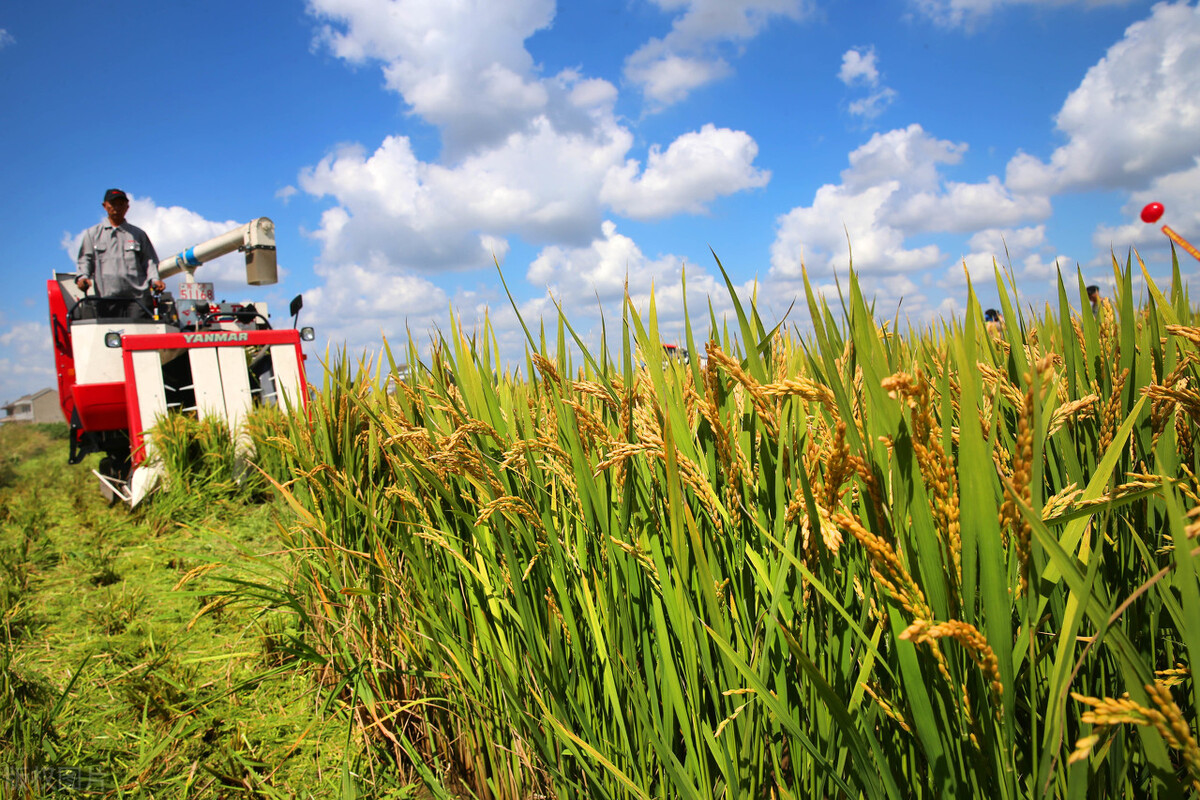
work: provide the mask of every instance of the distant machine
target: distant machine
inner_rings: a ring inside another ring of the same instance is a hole
[[[185,273],[177,299],[167,292],[155,296],[144,309],[148,319],[95,317],[109,306],[105,298],[84,293],[74,284],[75,273],[56,273],[47,286],[60,406],[70,428],[69,464],[78,464],[89,452],[105,453],[96,472],[106,497],[136,506],[164,477],[147,432],[163,415],[178,413],[223,419],[242,448],[248,444],[240,425],[253,406],[278,404],[306,411],[308,391],[301,342],[314,339],[312,328],[272,329],[264,303],[215,303],[212,283],[196,283],[193,272],[200,265],[237,250],[245,254],[247,284],[268,285],[278,282],[273,222],[259,218],[160,262],[158,271],[162,279]],[[293,317],[297,314],[302,300],[292,300]]]

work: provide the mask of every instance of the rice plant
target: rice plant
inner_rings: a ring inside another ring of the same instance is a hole
[[[470,337],[453,325],[424,362],[410,340],[405,381],[389,349],[385,365],[332,360],[308,418],[289,418],[287,435],[271,437],[294,519],[285,531],[298,563],[292,591],[305,606],[324,684],[401,767],[443,796],[468,792],[480,798],[1041,797],[1173,797],[1200,790],[1195,652],[1200,653],[1196,424],[1200,414],[1200,331],[1177,265],[1165,296],[1145,274],[1146,296],[1135,297],[1132,262],[1114,263],[1115,296],[1092,314],[1080,279],[1059,282],[1057,307],[1023,309],[1012,284],[996,271],[1003,323],[988,326],[972,290],[965,316],[918,330],[878,319],[854,275],[834,305],[807,287],[808,326],[771,328],[729,288],[736,318],[685,334],[688,351],[707,355],[685,364],[664,357],[653,303],[644,316],[627,302],[617,349],[589,350],[562,316],[551,330],[528,331],[527,358],[514,379],[487,327]]]
[[[254,408],[241,423],[235,437],[225,419],[176,413],[163,416],[149,432],[153,442],[152,458],[165,477],[158,491],[151,494],[144,516],[156,529],[169,527],[180,521],[202,517],[222,506],[258,502],[270,494],[270,479],[283,480],[285,466],[279,455],[279,446],[263,446],[267,440],[286,433],[285,413],[277,407]]]

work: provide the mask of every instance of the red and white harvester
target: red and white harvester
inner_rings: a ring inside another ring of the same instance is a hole
[[[164,415],[178,413],[221,418],[244,451],[247,439],[240,427],[248,412],[257,405],[278,405],[306,410],[308,398],[301,341],[312,341],[312,328],[271,329],[265,303],[216,303],[212,284],[196,282],[193,273],[200,265],[237,250],[245,253],[247,283],[256,286],[277,283],[274,225],[268,218],[259,218],[160,262],[159,273],[163,280],[184,272],[177,299],[166,291],[144,304],[147,319],[101,316],[111,312],[105,298],[86,294],[75,286],[75,273],[57,273],[47,286],[60,404],[70,428],[69,464],[77,464],[92,451],[104,453],[96,473],[106,497],[136,506],[164,477],[147,431]],[[299,295],[290,303],[293,319],[301,308]]]

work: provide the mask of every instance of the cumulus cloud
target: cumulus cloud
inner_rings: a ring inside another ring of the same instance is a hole
[[[1050,210],[1047,198],[1015,196],[994,175],[977,185],[945,181],[940,169],[960,162],[967,145],[934,138],[916,124],[876,135],[849,155],[850,167],[841,174],[842,184],[826,184],[818,189],[811,206],[796,207],[779,218],[777,236],[772,248],[771,277],[783,280],[799,277],[802,263],[816,277],[846,269],[852,259],[857,271],[875,276],[904,274],[945,264],[946,256],[934,243],[911,248],[906,242],[911,235],[933,232],[970,232],[988,228],[1010,227],[1022,221],[1046,218]]]
[[[864,48],[852,49],[843,54],[842,64],[839,74],[839,79],[848,86],[859,84],[874,86],[878,83],[879,75],[875,50],[871,48]]]
[[[812,12],[812,0],[651,0],[664,11],[675,14],[670,32],[662,38],[653,38],[628,57],[625,66],[625,78],[640,87],[647,98],[658,105],[667,105],[681,101],[692,91],[729,73],[729,66],[721,55],[721,45],[744,42],[756,37],[776,16],[799,21]]]
[[[723,283],[705,270],[694,265],[685,265],[683,259],[673,254],[648,257],[632,239],[618,232],[615,222],[604,220],[600,237],[581,247],[550,246],[543,249],[530,265],[526,277],[530,284],[545,288],[546,295],[522,305],[522,313],[529,318],[555,313],[554,301],[571,307],[571,322],[579,328],[595,323],[584,339],[594,346],[598,341],[598,323],[601,312],[609,322],[610,333],[620,333],[613,321],[621,318],[623,300],[627,290],[634,308],[644,315],[653,296],[663,341],[684,340],[683,276],[685,271],[693,328],[702,339],[707,329],[708,301],[719,318],[731,308]],[[749,296],[752,287],[742,286],[743,296]]]
[[[548,87],[533,74],[535,63],[523,44],[530,35],[552,24],[555,0],[511,0],[503,3],[481,0],[447,3],[442,0],[383,0],[367,3],[356,0],[309,0],[307,11],[321,23],[316,43],[353,64],[381,61],[387,87],[401,95],[414,113],[441,129],[446,149],[453,157],[497,140],[524,128],[532,116],[546,111],[551,101]]]
[[[632,58],[625,68],[625,76],[633,83],[642,87],[643,93],[659,105],[669,105],[682,101],[694,90],[725,77],[731,73],[729,65],[722,59],[717,57],[707,58],[684,56],[662,51],[651,57],[644,48],[637,60]]]
[[[30,321],[5,324],[0,320],[0,400],[11,401],[30,393],[49,387],[57,388],[49,327],[47,323]]]
[[[311,195],[335,197],[339,205],[326,211],[316,237],[323,242],[323,262],[365,262],[378,257],[399,268],[433,271],[476,268],[490,263],[494,246],[505,250],[508,232],[517,232],[532,241],[586,241],[601,222],[597,197],[608,167],[619,163],[631,145],[632,137],[614,124],[600,127],[591,135],[563,135],[542,118],[529,133],[514,133],[501,147],[474,155],[453,168],[417,160],[407,137],[390,136],[369,156],[360,146],[342,148],[300,174],[300,186]]]
[[[475,169],[476,177],[486,182],[473,197],[460,174],[417,161],[407,137],[390,136],[369,156],[361,146],[345,146],[301,173],[299,183],[306,192],[317,197],[333,196],[339,204],[323,212],[320,228],[313,234],[323,245],[322,262],[329,264],[364,262],[386,263],[394,269],[414,269],[421,266],[432,271],[476,267],[485,264],[491,255],[484,247],[477,225],[485,222],[488,209],[505,208],[504,201],[509,200],[513,209],[530,210],[528,197],[503,185],[503,176],[480,174],[483,169]]]
[[[1155,5],[1149,18],[1129,26],[1124,35],[1086,75],[1078,88],[1069,95],[1056,117],[1056,126],[1068,140],[1045,161],[1027,153],[1020,153],[1008,163],[1006,183],[1016,191],[1044,193],[1106,189],[1141,190],[1160,175],[1191,167],[1200,135],[1200,71],[1194,67],[1200,60],[1200,7],[1180,3]]]
[[[753,167],[758,148],[754,140],[746,133],[706,124],[700,131],[680,135],[664,152],[657,146],[651,148],[645,170],[639,175],[639,162],[630,158],[623,166],[609,168],[601,189],[600,199],[625,216],[637,219],[661,218],[683,212],[702,213],[708,203],[719,196],[767,185],[771,173]]]
[[[632,294],[648,290],[653,281],[667,285],[678,284],[683,260],[673,255],[652,259],[645,256],[633,240],[619,233],[614,222],[607,220],[602,223],[602,236],[583,247],[550,246],[543,249],[529,266],[526,277],[531,284],[547,287],[552,295],[569,302],[585,302],[590,298],[598,298],[602,303],[621,302],[628,280]]]
[[[343,146],[300,174],[297,185],[310,195],[335,199],[314,235],[322,244],[322,264],[386,264],[388,269],[433,272],[484,267],[508,251],[508,237],[516,235],[533,244],[583,245],[599,234],[605,206],[632,218],[656,218],[680,212],[700,213],[717,197],[765,184],[769,174],[752,166],[758,147],[746,133],[708,126],[648,151],[645,171],[629,154],[634,138],[613,113],[618,91],[612,84],[568,69],[546,79],[537,75],[523,41],[552,19],[553,4],[529,0],[507,3],[503,13],[492,3],[447,4],[407,0],[365,4],[336,0],[313,0],[309,10],[326,23],[318,37],[321,44],[351,62],[382,61],[389,86],[403,95],[415,112],[441,129],[448,152],[436,163],[419,160],[406,136],[390,136],[373,153],[358,145]],[[766,8],[794,3],[733,3],[734,14],[718,3],[719,17],[749,31]],[[706,37],[708,17],[683,14],[678,34],[685,41]],[[472,117],[481,105],[491,107],[487,121]],[[467,90],[458,84],[479,79],[483,84]]]
[[[344,343],[351,353],[378,347],[383,335],[394,346],[403,346],[409,330],[421,344],[444,316],[450,300],[444,291],[424,277],[408,272],[390,273],[379,264],[342,264],[335,269],[323,268],[317,271],[325,283],[305,292],[305,312],[310,315],[305,323],[315,326],[329,341]]]
[[[912,271],[935,266],[945,257],[936,244],[910,249],[904,247],[905,232],[887,222],[885,205],[901,187],[897,180],[855,192],[848,191],[845,186],[824,185],[818,189],[811,206],[795,208],[779,218],[777,235],[771,249],[771,276],[795,279],[800,276],[802,265],[817,275],[831,275],[852,265],[863,274],[879,274]]]
[[[646,262],[634,245],[601,223],[611,214],[648,220],[681,213],[704,213],[717,198],[766,185],[770,173],[754,166],[758,146],[748,134],[710,125],[648,148],[644,157],[633,156],[634,136],[616,114],[617,89],[612,83],[569,69],[545,76],[525,48],[525,39],[552,22],[554,5],[548,0],[515,0],[501,4],[472,0],[452,4],[431,0],[310,0],[309,11],[320,22],[315,44],[354,64],[380,63],[388,88],[403,97],[413,113],[440,130],[444,147],[436,162],[420,159],[406,135],[390,136],[373,149],[356,144],[340,146],[298,175],[296,186],[311,197],[332,199],[312,237],[322,245],[317,271],[324,284],[306,294],[306,304],[320,308],[318,324],[353,341],[370,342],[400,318],[431,326],[449,305],[515,327],[504,306],[487,313],[488,299],[465,291],[449,296],[437,288],[438,274],[491,267],[494,259],[504,262],[513,238],[542,249],[529,280],[559,291],[612,289],[604,268],[590,267],[573,282],[556,271],[564,264],[584,263],[586,254],[604,250],[609,266],[624,243],[630,262]],[[756,34],[771,16],[798,14],[806,0],[660,1],[664,10],[677,14],[667,66],[655,73],[659,93],[684,92],[714,78],[724,68],[707,43],[742,40]],[[388,288],[389,305],[367,308],[356,305],[355,292],[373,293],[372,280]],[[521,305],[529,313],[553,313],[551,297],[542,295]],[[502,341],[520,327],[497,332]]]
[[[983,183],[945,182],[934,191],[920,191],[899,199],[892,208],[890,219],[892,223],[909,232],[938,232],[967,233],[991,226],[1006,226],[1032,219],[1044,219],[1050,216],[1052,210],[1049,198],[1044,196],[1016,196],[994,176],[989,176]]]
[[[965,269],[977,287],[988,285],[994,278],[994,271],[997,265],[1003,270],[1011,268],[1014,277],[1027,286],[1035,282],[1049,283],[1056,278],[1056,267],[1061,268],[1066,276],[1075,266],[1075,261],[1064,255],[1054,253],[1047,239],[1044,224],[1019,228],[991,228],[979,231],[968,239],[967,251],[959,262],[952,265],[946,272],[946,284],[962,286],[966,283]]]
[[[870,121],[880,116],[897,97],[897,93],[891,88],[881,85],[876,53],[873,47],[851,48],[843,54],[841,67],[838,76],[843,83],[850,87],[862,87],[867,90],[867,94],[850,102],[847,107],[849,113],[866,121]]]
[[[897,95],[895,91],[886,86],[870,93],[865,97],[850,102],[847,108],[850,114],[869,121],[879,117],[894,101]]]
[[[975,28],[989,16],[1005,7],[1017,5],[1051,7],[1073,5],[1082,5],[1090,8],[1100,6],[1126,4],[1132,0],[909,0],[917,14],[925,17],[938,26],[948,28]]]
[[[324,213],[320,229],[313,234],[323,245],[322,260],[327,263],[382,261],[399,268],[431,272],[482,267],[507,253],[507,236],[516,234],[533,243],[583,245],[598,233],[604,205],[630,218],[651,219],[683,212],[700,213],[716,198],[766,184],[770,174],[753,166],[758,147],[746,133],[707,126],[679,137],[664,150],[652,146],[644,171],[637,160],[626,158],[634,137],[605,112],[590,132],[563,133],[544,117],[534,121],[530,131],[511,134],[501,146],[474,154],[453,167],[419,161],[406,137],[391,136],[369,156],[360,146],[344,147],[301,173],[299,184],[309,195],[334,197],[339,204]]]
[[[849,154],[850,167],[841,174],[844,184],[852,191],[874,186],[893,179],[902,179],[908,189],[914,192],[935,191],[940,181],[939,164],[955,165],[959,163],[967,150],[967,144],[939,140],[926,133],[920,125],[914,124],[907,127],[873,135],[869,141]]]
[[[379,264],[321,271],[328,285],[306,293],[306,304],[316,307],[314,321],[322,332],[330,331],[332,340],[347,340],[350,352],[377,351],[381,333],[394,347],[411,331],[424,359],[429,333],[447,334],[448,306],[454,306],[456,323],[469,336],[488,320],[505,365],[519,364],[528,341],[517,319],[518,313],[535,332],[539,321],[555,320],[559,307],[567,308],[573,329],[593,352],[599,352],[603,318],[607,323],[610,347],[619,347],[626,289],[633,306],[644,319],[653,296],[663,341],[685,341],[682,277],[686,268],[693,327],[702,341],[708,329],[708,301],[719,318],[732,310],[722,283],[704,270],[687,264],[677,254],[647,255],[610,220],[603,221],[599,236],[580,246],[550,245],[543,248],[531,262],[524,277],[539,293],[518,301],[515,311],[505,296],[460,289],[450,295],[420,276],[411,273],[383,278]],[[740,289],[748,296],[751,288],[743,285]]]

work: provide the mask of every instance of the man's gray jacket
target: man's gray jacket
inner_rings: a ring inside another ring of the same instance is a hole
[[[126,222],[116,227],[108,220],[85,230],[77,258],[77,276],[91,279],[98,295],[113,297],[141,297],[149,291],[151,281],[158,280],[158,258],[150,239],[144,231]]]

